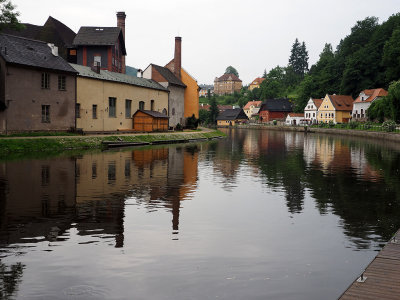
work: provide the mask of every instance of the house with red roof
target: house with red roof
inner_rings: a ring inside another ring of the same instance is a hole
[[[351,118],[351,115],[353,107],[353,103],[354,99],[349,95],[329,95],[327,94],[323,100],[320,106],[318,111],[317,118],[318,123],[322,122],[325,123],[333,122],[334,123],[348,123]]]
[[[353,102],[352,119],[358,121],[365,121],[367,120],[367,116],[366,112],[367,110],[370,106],[372,102],[385,96],[387,96],[388,92],[381,88],[377,88],[379,89],[373,89],[363,90],[359,95],[355,101]]]
[[[279,99],[268,99],[264,102],[262,104],[259,111],[259,120],[263,123],[267,123],[275,120],[276,121],[285,122],[287,115],[293,111],[293,103],[289,99],[285,98]]]
[[[304,110],[304,118],[308,124],[313,124],[317,123],[317,118],[318,110],[323,100],[324,99],[316,99],[310,98],[306,105],[305,109]]]
[[[232,94],[235,92],[240,92],[240,91],[242,87],[242,80],[239,79],[235,74],[227,73],[218,78],[215,78],[214,83],[214,94],[219,95]]]
[[[251,119],[252,117],[254,118],[258,113],[260,109],[262,102],[263,101],[249,101],[243,108],[244,111],[248,118]]]
[[[248,89],[251,91],[256,88],[260,88],[261,83],[266,79],[264,78],[257,78],[253,80],[252,83],[251,82]]]

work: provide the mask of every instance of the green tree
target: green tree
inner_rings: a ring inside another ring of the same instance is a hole
[[[261,91],[260,92],[260,98],[263,99],[269,99],[286,96],[285,95],[286,91],[285,78],[285,69],[279,66],[277,66],[269,71],[266,80],[263,81],[260,86]]]
[[[400,27],[393,31],[392,35],[389,40],[385,43],[383,52],[382,63],[386,68],[386,79],[389,81],[400,79]]]
[[[308,70],[308,52],[306,48],[305,42],[300,43],[297,38],[292,46],[291,53],[289,60],[288,67],[290,67],[290,69],[298,78],[297,82],[298,82],[303,78],[305,74]]]
[[[210,119],[209,115],[209,111],[204,109],[200,109],[199,112],[199,123],[202,124],[208,124],[209,119]]]
[[[230,66],[228,66],[225,71],[225,74],[233,74],[237,76],[238,77],[239,77],[239,73],[238,72],[234,67]]]
[[[214,96],[212,97],[211,98],[210,103],[209,118],[208,123],[214,125],[216,122],[216,118],[217,118],[219,114],[218,105],[217,107],[216,97]]]
[[[390,105],[391,113],[391,119],[397,123],[400,123],[400,80],[394,82],[389,86],[387,98]]]
[[[20,23],[21,22],[18,20],[19,14],[20,16],[19,12],[15,11],[16,7],[17,6],[13,5],[11,1],[5,0],[0,0],[0,31],[1,31],[6,28],[10,28],[18,30],[24,29],[24,25]]]

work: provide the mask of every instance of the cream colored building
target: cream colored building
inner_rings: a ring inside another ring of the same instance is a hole
[[[112,72],[104,70],[94,70],[89,67],[72,64],[70,65],[79,73],[77,79],[76,128],[81,129],[85,132],[107,132],[123,130],[132,130],[133,127],[132,116],[138,109],[155,111],[168,115],[168,100],[169,94],[168,90],[155,81],[148,79],[135,77],[124,74]]]
[[[334,124],[339,123],[346,123],[350,121],[353,105],[353,101],[354,101],[352,97],[347,95],[329,95],[327,94],[323,100],[318,110],[317,119],[318,123],[322,122],[325,123],[333,122]]]

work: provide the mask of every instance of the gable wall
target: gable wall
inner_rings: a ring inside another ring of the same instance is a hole
[[[41,78],[43,71],[36,69],[27,68],[16,66],[8,65],[7,70],[7,75],[3,75],[4,88],[4,98],[8,107],[3,111],[0,111],[0,131],[10,133],[14,132],[35,131],[67,131],[75,127],[75,91],[76,87],[74,75],[61,73],[54,71],[46,71],[50,76],[50,89],[41,89]],[[42,105],[50,105],[50,123],[42,123]],[[66,75],[66,91],[58,91],[58,75]]]

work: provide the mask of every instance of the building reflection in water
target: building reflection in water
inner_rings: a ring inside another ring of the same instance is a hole
[[[0,242],[3,247],[12,244],[20,244],[44,241],[62,241],[69,238],[68,230],[73,227],[77,229],[77,234],[83,236],[97,235],[103,237],[115,236],[115,247],[124,247],[124,212],[126,199],[132,198],[149,209],[166,209],[172,213],[172,230],[178,231],[181,201],[189,199],[197,184],[198,148],[195,144],[185,146],[155,147],[145,149],[104,152],[94,152],[75,157],[57,159],[12,161],[0,163]]]

